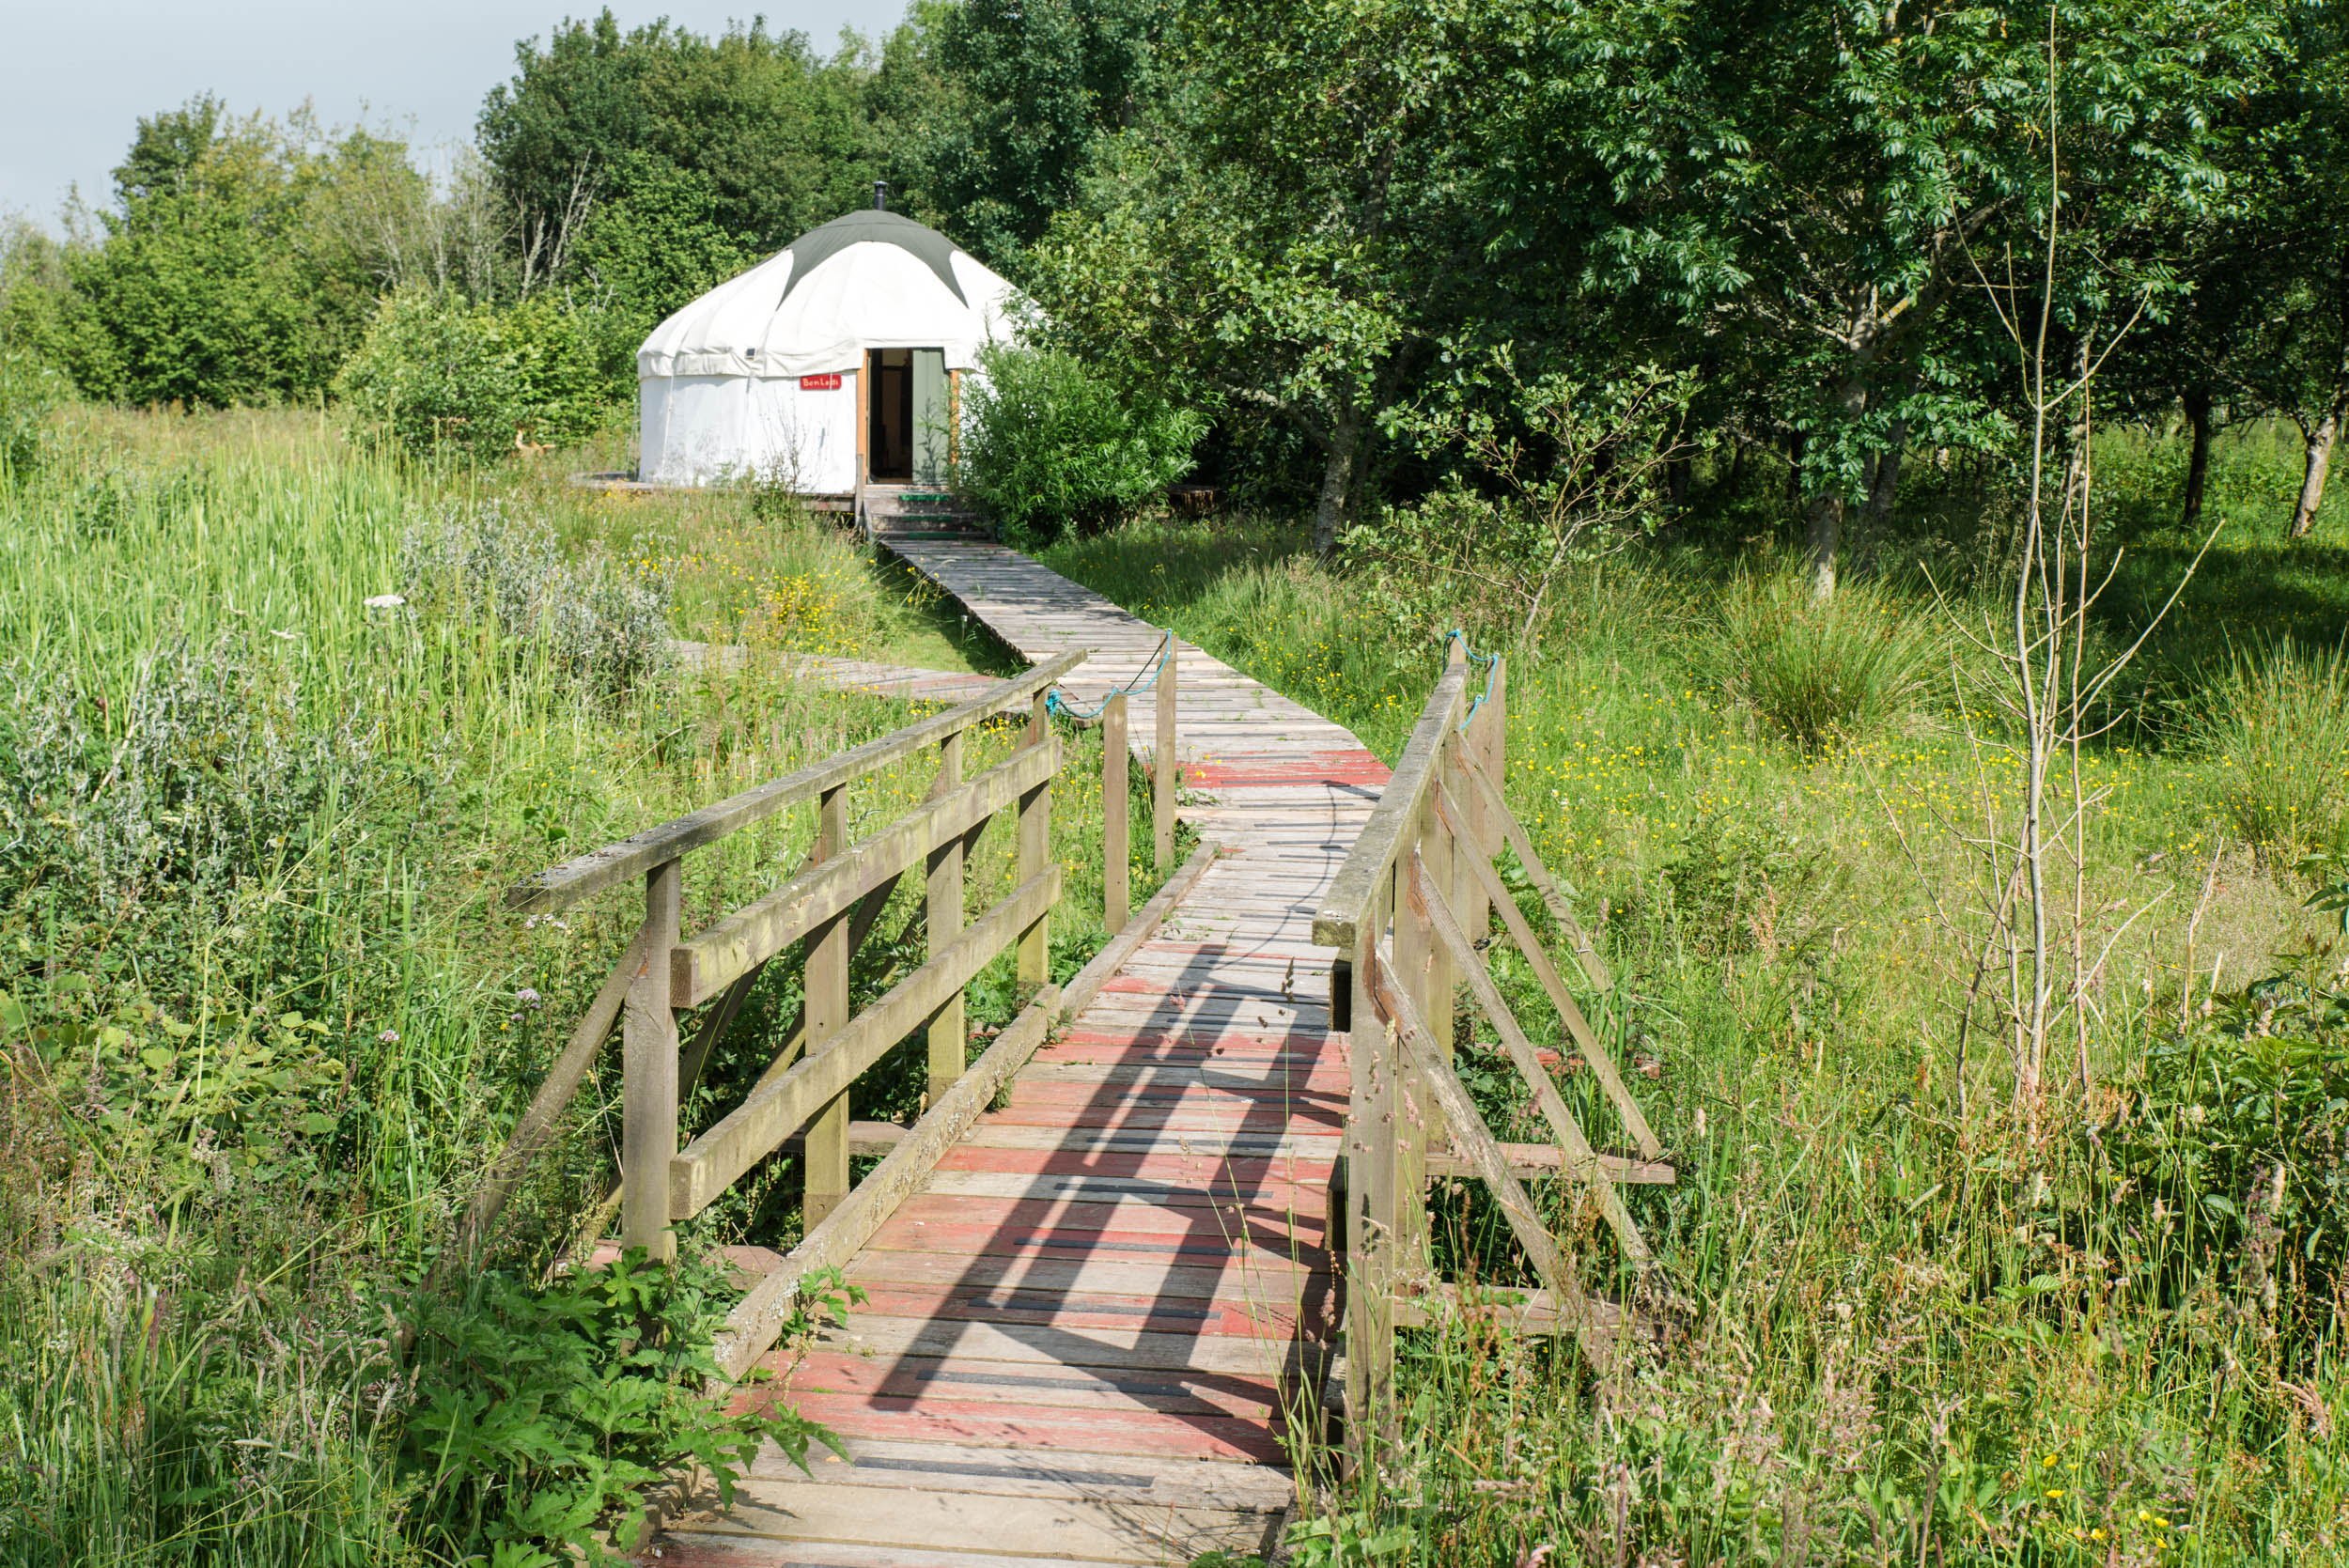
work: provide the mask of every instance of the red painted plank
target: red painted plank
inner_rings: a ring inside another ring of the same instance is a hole
[[[1068,1127],[1097,1132],[1120,1130],[1207,1136],[1219,1133],[1268,1134],[1289,1130],[1309,1141],[1340,1136],[1346,1103],[1342,1095],[1285,1093],[1258,1095],[1217,1095],[1195,1092],[1186,1095],[1082,1096],[1059,1093],[1018,1096],[1007,1110],[990,1113],[987,1125],[1033,1128]]]
[[[1064,1094],[1081,1088],[1100,1092],[1084,1095],[1077,1103],[1089,1104],[1099,1097],[1135,1091],[1162,1099],[1169,1094],[1185,1091],[1232,1099],[1236,1108],[1248,1101],[1294,1097],[1305,1102],[1344,1103],[1349,1080],[1338,1064],[1209,1055],[1186,1058],[1144,1055],[1126,1060],[1070,1061],[1041,1065],[1078,1068],[1143,1068],[1112,1077],[1027,1071],[1014,1084],[1039,1095]]]
[[[1097,1329],[1138,1330],[1190,1336],[1227,1336],[1285,1343],[1297,1337],[1297,1311],[1285,1300],[1165,1300],[1141,1296],[983,1290],[946,1290],[877,1280],[866,1286],[868,1303],[859,1310],[878,1315],[1051,1327],[1072,1330]]]
[[[1269,1423],[1220,1415],[1156,1415],[1128,1410],[1098,1415],[1046,1405],[1012,1405],[977,1402],[881,1400],[821,1393],[788,1397],[801,1413],[845,1436],[1047,1450],[1132,1453],[1204,1459],[1285,1463],[1283,1446]]]
[[[1174,1242],[1184,1245],[1228,1246],[1236,1235],[1257,1247],[1283,1250],[1296,1243],[1317,1247],[1326,1234],[1325,1215],[1319,1206],[1309,1212],[1265,1207],[1236,1212],[1230,1208],[1177,1207],[1137,1202],[1121,1204],[1070,1203],[1055,1199],[1015,1199],[926,1193],[908,1200],[888,1224],[893,1227],[915,1223],[996,1232],[1010,1235],[1101,1236],[1121,1240]]]
[[[1220,1258],[1145,1256],[1118,1252],[1074,1255],[972,1256],[867,1248],[860,1251],[848,1269],[848,1278],[866,1287],[882,1282],[900,1288],[926,1288],[1024,1296],[1066,1294],[1144,1294],[1160,1302],[1253,1301],[1271,1298],[1317,1299],[1327,1286],[1309,1267],[1260,1252]]]
[[[1391,779],[1391,770],[1371,752],[1333,750],[1304,753],[1231,753],[1185,764],[1183,775],[1186,786],[1198,790],[1252,785],[1294,785],[1305,788],[1344,784],[1377,786]]]
[[[1234,1157],[1112,1151],[1066,1153],[1061,1151],[988,1148],[960,1145],[941,1159],[940,1170],[987,1171],[1035,1175],[1090,1175],[1195,1185],[1212,1184],[1219,1193],[1251,1194],[1296,1184],[1325,1184],[1332,1169],[1332,1160],[1290,1157]]]
[[[977,1221],[956,1223],[934,1219],[883,1236],[859,1256],[877,1255],[901,1245],[910,1247],[904,1256],[919,1258],[937,1255],[918,1248],[923,1237],[931,1234],[969,1249],[958,1256],[962,1262],[1049,1259],[1061,1262],[1095,1261],[1221,1267],[1236,1261],[1251,1266],[1259,1259],[1273,1265],[1293,1257],[1298,1266],[1327,1271],[1330,1258],[1323,1247],[1324,1217],[1192,1208],[1161,1212],[1190,1216],[1201,1222],[1185,1231],[1160,1232],[1123,1225],[1084,1226],[1064,1223],[1028,1228]],[[1116,1206],[1086,1204],[1066,1211],[1066,1215],[1123,1215]]]
[[[1146,1419],[1155,1414],[1205,1414],[1266,1423],[1281,1406],[1283,1392],[1273,1379],[1229,1374],[1132,1368],[1065,1368],[1047,1363],[992,1362],[817,1351],[801,1359],[785,1386],[793,1397],[824,1394],[859,1398],[879,1408],[892,1401],[927,1407],[942,1403],[961,1406],[1014,1405],[1062,1409],[1089,1405]]]
[[[1252,1223],[1236,1233],[1213,1219],[1172,1234],[1112,1224],[1068,1223],[1066,1218],[1043,1225],[899,1212],[868,1241],[866,1250],[902,1250],[923,1254],[942,1253],[961,1257],[1050,1258],[1071,1261],[1120,1261],[1219,1266],[1234,1259],[1272,1262],[1284,1258],[1326,1271],[1331,1260],[1318,1245],[1318,1223],[1312,1238],[1277,1233],[1272,1226]]]
[[[1042,1051],[1159,1051],[1172,1060],[1194,1060],[1203,1055],[1228,1055],[1239,1059],[1339,1063],[1346,1059],[1347,1042],[1343,1035],[1333,1036],[1322,1019],[1299,1020],[1187,1017],[1173,1010],[1136,1005],[1120,996],[1110,1006],[1094,1008],[1062,1038],[1040,1048],[1035,1060],[1049,1061]]]

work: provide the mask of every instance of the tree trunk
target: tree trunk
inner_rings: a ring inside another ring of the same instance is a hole
[[[1812,498],[1808,518],[1808,549],[1809,569],[1813,602],[1823,603],[1831,598],[1837,585],[1837,559],[1844,505],[1842,495],[1828,490]]]
[[[1666,498],[1671,509],[1675,513],[1685,508],[1689,491],[1692,463],[1686,458],[1670,461],[1665,468]]]
[[[1841,489],[1828,488],[1814,493],[1810,500],[1808,521],[1808,555],[1813,602],[1824,603],[1834,596],[1837,579],[1837,554],[1840,545],[1845,505]],[[1838,409],[1847,426],[1856,423],[1868,408],[1870,388],[1864,375],[1877,357],[1878,345],[1873,343],[1854,355],[1853,369],[1837,391]]]
[[[1351,409],[1342,412],[1333,424],[1327,449],[1324,478],[1317,500],[1315,515],[1313,543],[1316,554],[1325,559],[1333,554],[1346,518],[1358,464],[1362,422]]]
[[[1747,442],[1733,435],[1731,439],[1731,458],[1726,477],[1721,487],[1724,493],[1733,497],[1739,493],[1742,486],[1747,452]]]
[[[1807,443],[1804,432],[1797,430],[1789,434],[1788,442],[1789,472],[1786,484],[1785,498],[1790,505],[1800,502],[1802,494],[1802,468]]]
[[[2189,530],[2198,525],[2204,500],[2212,434],[2211,423],[2213,397],[2208,386],[2188,387],[2180,396],[2191,430],[2191,448],[2182,504],[2181,527]]]
[[[2331,455],[2343,412],[2342,401],[2337,400],[2313,429],[2304,430],[2307,438],[2304,478],[2290,526],[2289,538],[2303,538],[2312,530],[2315,514],[2322,503]]]
[[[1895,505],[1898,480],[1905,450],[1906,422],[1896,420],[1890,433],[1890,443],[1876,458],[1865,509],[1865,516],[1871,528],[1879,527],[1889,520]]]

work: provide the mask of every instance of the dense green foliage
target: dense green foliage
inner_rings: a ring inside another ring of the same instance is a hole
[[[710,40],[659,21],[624,33],[607,8],[593,21],[571,21],[518,48],[515,79],[490,91],[479,119],[482,155],[518,214],[517,246],[553,277],[592,280],[641,331],[749,262],[770,254],[807,229],[869,201],[879,167],[879,138],[863,101],[872,72],[853,52],[823,62],[801,33],[770,33],[760,22]]]
[[[389,187],[421,185],[399,145],[356,132],[331,138],[302,118],[284,126],[230,117],[215,100],[203,98],[142,122],[126,160],[115,172],[117,208],[103,214],[104,242],[68,251],[64,258],[67,290],[12,307],[11,334],[65,365],[86,394],[106,399],[215,405],[319,396],[360,335],[382,282],[381,258],[359,213]]]
[[[31,477],[49,441],[47,422],[60,400],[59,375],[24,350],[0,349],[0,482]]]
[[[1189,469],[1202,422],[1195,413],[1120,393],[1084,363],[1063,351],[992,347],[981,351],[981,375],[972,380],[957,483],[988,507],[997,522],[1019,541],[1047,543],[1067,525],[1097,526],[1117,520],[1156,500]]]
[[[609,323],[545,292],[506,308],[412,287],[388,296],[335,381],[334,390],[366,428],[422,456],[451,449],[491,459],[525,444],[572,444],[611,420]]]
[[[1074,206],[1107,135],[1136,118],[1155,99],[1154,53],[1174,10],[1166,0],[1043,0],[1042,4],[968,0],[925,13],[934,64],[931,89],[940,96],[918,120],[909,170],[923,207],[975,255],[1017,277],[1023,274],[1026,250],[1040,238],[1052,214]]]

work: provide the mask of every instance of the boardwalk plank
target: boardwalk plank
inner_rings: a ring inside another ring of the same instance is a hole
[[[1183,816],[1225,849],[1155,934],[1010,1083],[1002,1108],[985,1116],[848,1266],[870,1298],[796,1365],[780,1351],[767,1363],[779,1379],[742,1398],[786,1398],[841,1434],[863,1467],[818,1459],[812,1480],[775,1459],[754,1468],[732,1512],[698,1514],[671,1531],[667,1561],[951,1568],[1039,1559],[1068,1564],[1183,1561],[1211,1547],[1265,1552],[1293,1495],[1284,1410],[1319,1379],[1337,1303],[1328,1240],[1329,1184],[1350,1089],[1344,1047],[1327,1014],[1331,954],[1313,941],[1314,914],[1377,799],[1387,769],[1350,733],[1185,643],[1175,691]],[[1065,691],[1085,706],[1137,682],[1156,658],[1159,630],[1013,551],[986,543],[883,536],[884,543],[1029,661],[1090,650]],[[840,663],[821,678],[909,695],[949,690],[884,667]],[[1138,708],[1128,748],[1149,760],[1157,728]]]

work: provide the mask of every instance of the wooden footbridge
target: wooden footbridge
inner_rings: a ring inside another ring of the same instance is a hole
[[[1531,1329],[1573,1331],[1601,1361],[1617,1354],[1628,1319],[1589,1296],[1520,1183],[1563,1175],[1590,1194],[1636,1266],[1647,1254],[1615,1189],[1672,1173],[1563,978],[1491,865],[1512,842],[1580,961],[1565,966],[1587,992],[1609,979],[1499,797],[1505,682],[1456,660],[1439,682],[1396,778],[1348,732],[1006,548],[966,540],[884,541],[1034,666],[884,738],[554,869],[513,890],[516,909],[553,909],[626,879],[644,882],[646,918],[467,1218],[475,1243],[617,1019],[626,1044],[623,1240],[651,1248],[790,1137],[805,1163],[807,1238],[785,1259],[764,1258],[719,1347],[730,1375],[764,1374],[731,1398],[786,1401],[844,1437],[846,1461],[817,1452],[805,1474],[770,1452],[726,1510],[705,1496],[670,1510],[658,1560],[806,1568],[1002,1568],[1005,1563],[1184,1563],[1208,1549],[1268,1553],[1297,1496],[1295,1466],[1330,1437],[1330,1408],[1348,1412],[1351,1443],[1374,1442],[1391,1390],[1394,1327],[1446,1310],[1501,1311]],[[1112,944],[1065,987],[1047,985],[1047,933],[1060,881],[1046,835],[1060,753],[1047,706],[1099,715],[1105,736],[1108,862],[1124,866],[1127,739],[1154,770],[1163,867],[1176,805],[1201,842],[1145,908],[1125,920],[1122,877],[1111,881]],[[803,952],[806,1009],[790,1043],[741,1107],[680,1148],[676,1103],[763,965]],[[1447,1171],[1489,1181],[1547,1290],[1463,1304],[1426,1270],[1424,1181]],[[1595,1152],[1486,973],[1480,947],[1497,908],[1605,1087],[1629,1150]],[[817,814],[811,862],[770,895],[690,936],[679,928],[683,857],[771,814],[804,803]],[[1496,1143],[1450,1069],[1452,996],[1466,981],[1556,1134],[1554,1145]],[[860,1014],[848,1011],[847,958],[903,876],[926,878],[926,962]],[[931,1101],[911,1129],[848,1123],[848,1086],[903,1037],[927,1032]],[[926,752],[939,767],[926,804],[851,845],[842,801],[853,780]],[[963,986],[1010,947],[1034,999],[974,1061],[967,1058]],[[804,1281],[837,1266],[868,1300],[801,1355],[775,1343]],[[998,815],[1019,836],[1018,887],[976,918],[964,910],[962,855]],[[1026,709],[1025,742],[1003,764],[965,780],[960,738],[974,723]],[[1351,1250],[1351,1324],[1342,1297],[1340,1254]],[[886,1155],[851,1186],[851,1153]]]

